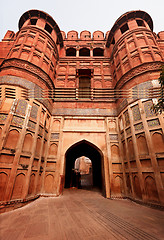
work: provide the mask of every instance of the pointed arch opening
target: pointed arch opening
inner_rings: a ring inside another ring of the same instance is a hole
[[[93,51],[93,56],[104,56],[104,50],[101,48],[94,48]]]
[[[86,189],[86,188],[92,190],[92,189],[100,191],[102,191],[103,195],[105,195],[104,173],[103,156],[101,150],[91,143],[85,140],[83,140],[71,146],[67,151],[65,155],[66,162],[65,166],[65,188],[73,188],[71,187]],[[81,161],[81,168],[80,165],[80,159]]]
[[[66,56],[76,56],[76,49],[74,48],[68,48],[66,51]]]
[[[81,48],[79,51],[79,56],[83,56],[88,57],[90,56],[90,49],[88,48]]]

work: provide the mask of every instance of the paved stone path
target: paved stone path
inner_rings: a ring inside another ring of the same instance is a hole
[[[6,213],[0,214],[0,240],[70,240],[116,240],[130,239],[147,240],[164,239],[164,212],[139,205],[129,200],[111,200],[103,198],[100,193],[83,190],[65,190],[63,195],[57,198],[40,198],[22,208]]]

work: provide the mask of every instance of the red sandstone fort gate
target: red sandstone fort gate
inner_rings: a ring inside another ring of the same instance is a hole
[[[103,194],[107,197],[125,197],[151,204],[164,204],[164,122],[163,114],[157,115],[152,111],[153,102],[158,99],[160,90],[158,80],[164,58],[164,32],[162,31],[157,34],[153,33],[153,22],[148,13],[139,10],[125,13],[117,19],[111,30],[105,34],[100,31],[96,31],[92,34],[88,31],[83,31],[79,34],[75,31],[65,32],[61,31],[54,19],[46,13],[38,10],[31,10],[24,13],[19,20],[19,30],[16,34],[12,31],[8,31],[0,44],[0,191],[0,199],[3,207],[7,204],[28,201],[42,195],[59,195],[64,186],[70,186],[70,172],[77,157],[85,156],[91,159],[93,168],[93,185],[101,188]]]

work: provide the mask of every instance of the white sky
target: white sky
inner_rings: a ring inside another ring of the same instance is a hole
[[[58,25],[60,29],[66,32],[66,33],[71,30],[75,30],[79,32],[79,33],[84,30],[88,30],[92,33],[97,30],[100,30],[105,33],[112,28],[115,21],[123,14],[128,11],[135,10],[141,10],[145,11],[152,17],[154,25],[154,32],[164,31],[164,0],[43,0],[0,0],[0,41],[4,36],[8,29],[17,32],[18,30],[18,22],[23,13],[31,9],[36,9],[44,11],[51,15]]]

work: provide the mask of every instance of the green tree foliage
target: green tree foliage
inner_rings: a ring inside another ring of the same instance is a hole
[[[163,66],[161,71],[159,79],[158,78],[160,85],[160,91],[158,101],[158,103],[153,106],[154,111],[157,113],[161,114],[164,110],[164,66]]]

